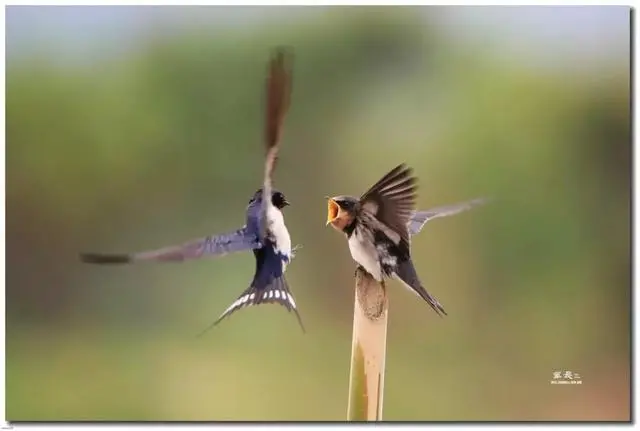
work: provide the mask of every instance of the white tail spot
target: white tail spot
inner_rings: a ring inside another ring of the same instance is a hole
[[[273,291],[269,291],[269,298],[273,298],[274,294],[274,293]]]
[[[270,292],[264,292],[263,295],[263,299],[267,298],[268,297],[268,293]]]
[[[255,293],[251,293],[250,297],[249,295],[249,300],[253,300],[255,297]]]
[[[275,298],[279,298],[280,296],[280,291],[275,291]]]
[[[289,301],[291,305],[295,308],[296,308],[296,304],[291,294],[287,294],[288,298]]]

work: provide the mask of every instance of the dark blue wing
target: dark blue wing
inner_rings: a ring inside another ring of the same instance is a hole
[[[263,195],[262,214],[264,219],[268,207],[271,203],[272,189],[272,175],[276,165],[278,157],[279,145],[281,138],[284,120],[290,105],[292,85],[292,66],[293,56],[291,50],[284,47],[279,47],[274,52],[269,62],[266,84],[265,133],[265,147],[266,153],[263,186]],[[261,225],[259,232],[259,239],[265,239],[267,226]]]
[[[262,247],[256,234],[244,227],[235,231],[225,234],[214,236],[209,236],[193,240],[180,245],[167,247],[155,250],[129,254],[111,254],[85,253],[80,255],[82,261],[87,263],[102,264],[120,264],[144,261],[178,262],[190,259],[196,259],[205,256],[221,256],[228,253],[258,248]]]

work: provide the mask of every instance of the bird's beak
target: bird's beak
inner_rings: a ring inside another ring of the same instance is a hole
[[[334,221],[339,217],[341,210],[338,204],[331,198],[327,198],[328,200],[328,209],[327,220],[326,225],[328,225]]]
[[[285,206],[289,206],[292,204],[286,199],[283,200],[283,205]]]

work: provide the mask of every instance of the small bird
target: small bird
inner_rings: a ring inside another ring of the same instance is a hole
[[[352,258],[378,282],[383,282],[387,278],[396,278],[430,305],[439,316],[447,314],[439,301],[427,292],[420,281],[411,258],[410,236],[418,233],[427,221],[436,218],[455,214],[482,203],[484,199],[423,211],[414,211],[417,194],[417,180],[412,173],[412,169],[401,163],[384,176],[359,198],[348,196],[337,196],[328,198],[328,207],[327,224],[346,235]]]
[[[255,192],[246,209],[245,226],[230,233],[196,239],[183,244],[151,251],[129,254],[110,254],[84,253],[79,256],[83,262],[97,264],[120,264],[149,261],[168,262],[182,261],[207,256],[220,256],[233,252],[252,250],[256,261],[255,273],[250,286],[207,328],[200,335],[212,328],[222,320],[241,308],[266,303],[277,303],[294,312],[303,331],[304,327],[284,274],[297,248],[292,249],[290,235],[285,224],[282,210],[290,204],[283,193],[272,188],[272,176],[276,163],[283,122],[290,103],[292,76],[291,64],[292,56],[291,51],[279,47],[271,57],[268,67],[266,90],[266,123],[264,140],[266,152],[263,186]]]

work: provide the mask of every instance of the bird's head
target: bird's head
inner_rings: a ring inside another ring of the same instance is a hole
[[[290,203],[282,192],[273,189],[272,194],[272,204],[277,208],[281,210],[285,207],[290,205]]]
[[[285,207],[290,205],[290,202],[286,198],[284,194],[278,190],[272,189],[272,204],[277,208],[281,210]],[[253,197],[250,202],[261,201],[262,197],[262,187],[255,192]]]
[[[347,196],[337,196],[335,197],[327,197],[328,203],[327,225],[331,224],[337,231],[343,231],[347,226],[351,224],[356,216],[356,213],[359,206],[359,200],[353,197]]]

